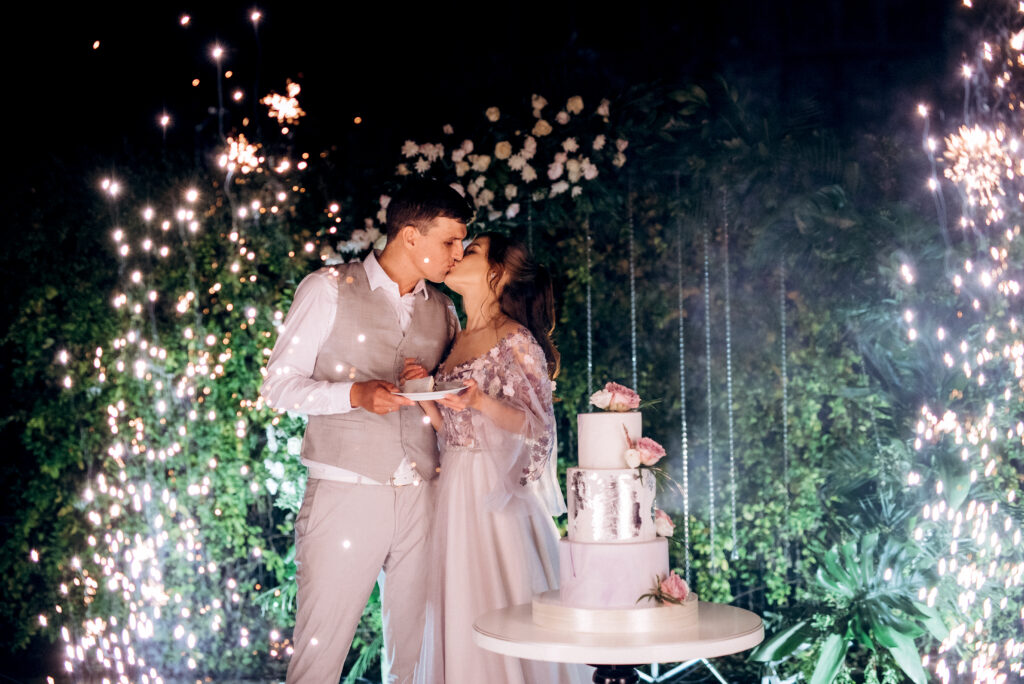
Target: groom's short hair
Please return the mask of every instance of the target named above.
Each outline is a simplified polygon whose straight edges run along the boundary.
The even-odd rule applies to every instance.
[[[386,211],[386,228],[388,241],[393,240],[404,226],[411,225],[424,234],[428,231],[430,222],[439,217],[452,219],[468,224],[472,218],[474,211],[468,200],[451,186],[435,179],[416,179],[403,186],[389,201]]]

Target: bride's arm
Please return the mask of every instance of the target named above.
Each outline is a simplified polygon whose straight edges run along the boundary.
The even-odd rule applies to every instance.
[[[443,420],[440,412],[436,405],[435,401],[431,400],[426,400],[417,402],[429,419],[432,426],[435,432],[440,431],[441,425]]]
[[[508,432],[522,434],[528,421],[525,412],[491,396],[480,390],[475,380],[468,378],[464,381],[468,389],[457,394],[442,397],[439,402],[457,412],[471,407],[486,416],[499,427]]]

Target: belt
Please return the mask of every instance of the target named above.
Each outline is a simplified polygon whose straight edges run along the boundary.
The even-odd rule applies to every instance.
[[[412,485],[419,485],[422,481],[418,473],[413,472],[412,476],[400,478],[390,477],[383,483],[368,477],[349,472],[340,473],[334,468],[311,463],[307,463],[307,473],[310,478],[355,484],[381,486],[402,487]]]

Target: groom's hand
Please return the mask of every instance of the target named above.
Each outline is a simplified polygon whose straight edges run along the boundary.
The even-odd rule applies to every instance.
[[[399,410],[403,406],[411,406],[415,403],[408,398],[399,396],[393,393],[400,390],[391,383],[381,380],[371,380],[369,381],[353,383],[350,393],[350,400],[352,408],[361,408],[367,411],[382,415]]]

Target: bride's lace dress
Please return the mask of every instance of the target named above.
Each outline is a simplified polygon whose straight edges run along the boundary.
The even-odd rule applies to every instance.
[[[555,436],[551,386],[542,349],[525,327],[505,336],[490,351],[436,375],[437,383],[454,383],[472,376],[482,391],[524,412],[524,428],[515,434],[504,431],[476,410],[456,412],[442,406],[443,425],[440,432],[441,462],[433,540],[434,554],[427,605],[428,622],[417,680],[431,684],[510,683],[540,683],[591,682],[590,667],[509,658],[477,647],[473,640],[473,623],[480,614],[511,605],[530,602],[534,594],[558,587],[557,530],[551,517],[565,511],[555,472]]]

